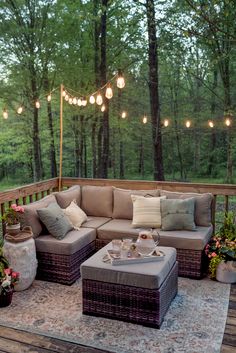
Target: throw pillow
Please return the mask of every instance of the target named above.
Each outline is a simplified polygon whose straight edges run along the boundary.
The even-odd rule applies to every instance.
[[[133,215],[132,226],[135,227],[143,227],[160,228],[161,226],[161,219],[160,200],[166,198],[165,196],[161,197],[147,197],[135,195],[131,195],[131,198],[133,202]]]
[[[75,201],[72,201],[69,206],[65,209],[63,211],[66,216],[67,216],[74,228],[74,229],[79,230],[79,229],[82,224],[83,223],[88,220],[87,217],[87,216],[83,210],[77,205]]]
[[[73,229],[73,227],[66,216],[63,211],[57,203],[53,203],[48,206],[49,207],[38,209],[37,212],[39,217],[42,222],[44,223],[51,235],[60,240],[64,238],[69,231]]]
[[[177,199],[161,199],[161,212],[162,226],[162,230],[196,230],[196,226],[194,222],[194,217],[195,199],[193,198],[183,200]]]

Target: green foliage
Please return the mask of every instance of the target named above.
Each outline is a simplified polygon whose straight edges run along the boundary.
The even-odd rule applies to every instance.
[[[223,261],[223,257],[219,255],[211,259],[210,264],[209,262],[209,267],[210,277],[213,279],[217,278],[216,277],[216,272],[217,266],[221,263],[219,262]]]
[[[233,213],[234,212],[229,212],[225,214],[224,221],[223,225],[220,227],[219,232],[219,236],[224,240],[228,239],[230,241],[235,241],[236,239],[236,230],[235,217]]]
[[[9,264],[7,260],[3,254],[3,250],[1,246],[0,248],[0,280],[5,276],[4,272],[4,268],[5,269],[9,267]]]

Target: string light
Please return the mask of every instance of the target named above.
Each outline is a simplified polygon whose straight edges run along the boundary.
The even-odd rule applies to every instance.
[[[142,122],[144,123],[142,124],[146,124],[148,120],[146,115],[144,115],[143,118]]]
[[[99,93],[98,93],[96,98],[96,102],[98,105],[102,105],[103,101],[102,95]]]
[[[38,110],[40,107],[40,103],[38,99],[35,103],[35,106]]]
[[[169,125],[169,121],[170,120],[166,119],[164,121],[164,127],[168,127]]]
[[[82,106],[86,106],[87,104],[87,99],[84,97],[83,97],[81,102]]]
[[[231,121],[228,117],[225,121],[226,126],[229,127],[231,125]]]
[[[190,129],[191,123],[188,119],[185,124],[185,125],[188,129],[189,127]]]
[[[68,101],[69,99],[69,95],[67,93],[65,96],[65,100]]]
[[[106,90],[105,95],[107,99],[111,99],[113,96],[113,92],[110,84],[108,84]]]
[[[17,110],[17,114],[20,114],[18,115],[22,114],[23,110],[23,107],[21,106],[19,106]]]
[[[208,124],[211,129],[212,127],[213,129],[214,125],[213,121],[209,121]]]
[[[52,97],[50,93],[47,97],[47,101],[50,102],[51,102]]]
[[[90,104],[94,104],[95,103],[95,99],[93,95],[91,95],[89,99]]]
[[[117,87],[121,89],[125,87],[125,81],[123,76],[121,70],[118,70],[117,86]]]
[[[63,90],[62,95],[64,98],[66,96],[66,92],[67,91]]]
[[[74,104],[73,103],[73,101],[72,97],[70,97],[68,102],[69,102],[70,105]]]
[[[83,99],[79,98],[77,104],[79,105],[77,106],[82,106],[82,100]]]
[[[103,113],[106,109],[105,105],[103,104],[101,108],[101,110]]]
[[[127,114],[124,110],[121,115],[121,118],[124,119],[127,117]]]
[[[78,98],[74,97],[72,102],[73,102],[74,105],[78,104],[77,103],[77,99]]]
[[[4,108],[3,113],[3,117],[4,119],[8,119],[8,112],[6,108]]]

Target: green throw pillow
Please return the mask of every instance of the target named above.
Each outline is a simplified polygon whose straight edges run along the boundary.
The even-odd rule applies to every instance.
[[[73,227],[69,221],[67,217],[57,203],[50,203],[48,207],[36,210],[40,219],[47,228],[51,235],[60,240],[64,238],[69,231],[73,229]]]
[[[162,230],[196,230],[196,226],[194,222],[194,218],[195,198],[184,199],[186,200],[174,199],[161,199],[161,212]]]

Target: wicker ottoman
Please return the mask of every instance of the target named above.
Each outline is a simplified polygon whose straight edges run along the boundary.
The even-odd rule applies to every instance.
[[[160,328],[161,324],[173,298],[177,295],[178,279],[178,264],[176,261],[176,249],[168,247],[159,247],[166,255],[164,260],[156,262],[133,264],[114,266],[108,263],[104,263],[102,259],[107,249],[112,248],[110,243],[100,250],[81,265],[81,273],[83,289],[83,314],[99,316],[126,321],[153,327]]]

